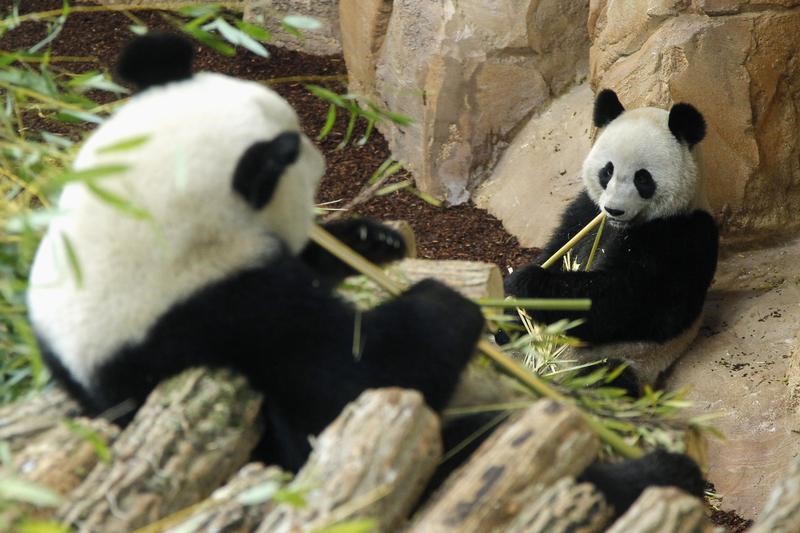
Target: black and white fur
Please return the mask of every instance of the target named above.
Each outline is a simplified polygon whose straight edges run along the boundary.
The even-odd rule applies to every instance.
[[[323,156],[300,131],[296,114],[282,98],[261,85],[211,73],[191,74],[189,45],[178,37],[151,35],[137,40],[122,57],[119,72],[143,89],[88,138],[74,164],[78,171],[102,165],[123,164],[127,170],[101,180],[102,187],[150,213],[151,220],[135,219],[95,197],[83,182],[68,184],[59,203],[60,216],[53,221],[38,250],[32,270],[28,298],[30,317],[45,359],[55,376],[93,413],[106,412],[127,401],[137,408],[160,381],[194,365],[223,366],[241,371],[264,396],[264,437],[256,456],[296,472],[310,453],[309,436],[318,433],[367,387],[400,386],[419,390],[433,410],[445,408],[473,352],[484,323],[479,307],[432,279],[417,283],[400,296],[361,314],[335,296],[331,288],[351,270],[308,240],[314,194],[323,169]],[[649,455],[640,461],[588,468],[583,478],[603,488],[618,512],[623,512],[645,485],[677,483],[696,495],[702,490],[702,479],[694,462],[681,455]],[[403,256],[402,237],[387,227],[363,219],[328,225],[328,229],[371,260],[383,262]],[[445,429],[446,448],[459,445],[496,416],[491,414],[457,419]],[[71,275],[65,238],[77,254],[82,274],[80,281]],[[103,149],[143,135],[148,137],[144,145],[125,151]],[[462,451],[439,471],[434,486],[468,454]],[[619,483],[637,487],[634,491],[618,490]],[[480,438],[464,448],[468,452],[480,442]]]
[[[541,254],[538,263],[548,258],[602,210],[608,216],[600,244],[590,271],[563,271],[556,267],[546,270],[534,263],[511,274],[505,282],[506,293],[520,297],[591,298],[591,310],[586,313],[533,313],[535,319],[546,322],[566,317],[586,319],[570,332],[587,343],[587,347],[576,350],[578,358],[592,360],[607,357],[629,361],[640,382],[651,383],[686,349],[697,333],[705,297],[716,268],[718,248],[718,229],[707,208],[693,148],[705,136],[705,123],[701,114],[689,104],[678,103],[668,111],[651,107],[625,110],[612,90],[603,90],[596,98],[593,123],[601,130],[581,169],[585,190],[566,208],[559,226]],[[593,241],[593,233],[573,250],[573,256],[581,266],[586,264]]]
[[[126,165],[125,171],[101,179],[97,185],[148,212],[151,220],[136,219],[97,198],[82,181],[66,185],[57,208],[61,213],[52,223],[39,248],[32,269],[28,299],[30,318],[49,368],[94,413],[105,412],[127,401],[138,407],[160,381],[194,365],[224,366],[240,370],[265,396],[263,458],[294,471],[301,466],[310,450],[308,437],[319,432],[366,388],[396,386],[418,389],[432,409],[444,408],[473,352],[484,323],[480,308],[439,282],[424,280],[396,298],[361,314],[338,298],[330,289],[351,270],[308,241],[315,192],[324,168],[323,156],[301,131],[296,113],[279,95],[259,84],[210,73],[191,74],[185,40],[168,36],[149,36],[135,42],[122,57],[120,71],[143,89],[87,138],[73,166],[78,171],[104,165]],[[328,229],[373,261],[384,262],[404,255],[403,239],[391,229],[365,219],[328,225]],[[71,243],[80,264],[81,281],[71,274],[64,241]],[[145,135],[145,144],[126,151],[103,149]],[[360,332],[358,348],[353,349],[357,326]]]

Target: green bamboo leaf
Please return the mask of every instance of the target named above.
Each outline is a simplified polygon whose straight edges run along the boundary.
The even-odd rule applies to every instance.
[[[320,86],[312,84],[306,84],[305,88],[311,92],[315,96],[329,102],[341,107],[346,107],[346,101],[339,95],[330,90]]]
[[[317,135],[317,140],[321,140],[325,139],[332,129],[335,123],[337,115],[337,109],[334,104],[330,104],[328,110],[327,114],[326,121],[318,136]]]
[[[150,139],[150,135],[140,135],[121,140],[109,145],[104,146],[97,149],[95,153],[102,154],[129,151],[146,143]]]
[[[123,198],[107,190],[102,188],[94,182],[90,181],[86,183],[87,188],[96,196],[110,206],[134,218],[144,220],[152,220],[152,215],[146,210],[134,205]]]
[[[57,493],[46,487],[42,486],[23,480],[4,476],[0,478],[0,500],[12,501],[31,504],[38,507],[56,507],[61,504],[62,499]]]
[[[219,4],[213,3],[215,4],[207,4],[195,6],[189,6],[178,9],[179,13],[185,16],[195,18],[206,16],[214,16],[218,14],[221,8]]]
[[[56,118],[62,122],[71,123],[90,122],[88,123],[100,124],[105,120],[98,115],[92,113],[67,109],[65,109],[56,114]]]
[[[94,430],[79,423],[75,420],[67,419],[64,422],[70,431],[92,446],[98,458],[105,463],[110,463],[112,456],[111,451],[106,440]]]
[[[203,29],[187,26],[183,26],[182,30],[193,38],[224,56],[235,56],[235,48],[226,43]]]
[[[235,45],[241,46],[262,57],[268,57],[269,53],[263,45],[239,29],[232,26],[222,18],[217,18],[214,22],[214,26],[227,41]]]
[[[15,533],[70,533],[71,529],[67,526],[54,521],[32,520],[25,520],[20,523],[15,524]]]
[[[369,518],[358,518],[329,526],[323,527],[314,531],[314,533],[369,533],[379,531],[378,523],[375,519]]]
[[[129,168],[127,165],[119,164],[111,164],[107,165],[103,165],[81,170],[70,170],[52,179],[55,185],[62,185],[71,182],[81,181],[86,182],[108,177],[123,172]]]
[[[269,31],[259,26],[240,20],[235,20],[234,23],[238,28],[254,39],[261,41],[269,41],[272,37]]]
[[[357,146],[362,146],[366,144],[370,137],[374,127],[376,121],[373,119],[368,119],[365,133],[362,136],[357,142]]]
[[[67,259],[70,271],[78,287],[82,287],[83,283],[83,277],[82,272],[78,258],[78,256],[70,240],[66,234],[61,233],[62,242]]]
[[[129,25],[129,30],[136,35],[142,36],[147,34],[149,29],[145,26],[141,25]]]
[[[337,145],[337,149],[341,149],[347,146],[352,136],[356,123],[358,117],[357,113],[356,113],[351,110],[349,115],[349,119],[345,135],[342,141]]]

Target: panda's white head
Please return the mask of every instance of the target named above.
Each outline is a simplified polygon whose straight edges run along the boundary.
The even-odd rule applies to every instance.
[[[642,222],[685,212],[699,205],[703,193],[692,149],[705,135],[705,123],[703,117],[693,106],[683,103],[675,104],[669,111],[651,107],[640,108],[626,111],[613,91],[606,89],[597,94],[594,109],[594,123],[601,131],[583,164],[582,177],[589,195],[614,224],[621,225]]]
[[[87,140],[74,164],[77,170],[112,164],[128,167],[118,176],[111,176],[107,182],[133,204],[146,210],[160,223],[174,227],[193,225],[195,234],[208,225],[207,236],[256,226],[282,240],[295,253],[306,244],[313,215],[313,199],[324,168],[323,156],[301,131],[296,113],[282,97],[261,84],[212,73],[191,74],[192,44],[180,37],[166,34],[152,34],[135,40],[122,52],[117,69],[121,77],[137,85],[140,91],[115,113]],[[127,151],[105,150],[110,146],[138,137],[146,139],[143,144]]]

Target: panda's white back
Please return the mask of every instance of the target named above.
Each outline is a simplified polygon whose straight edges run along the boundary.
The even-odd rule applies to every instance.
[[[78,383],[89,385],[92,370],[122,345],[141,341],[158,318],[172,306],[208,284],[263,261],[281,249],[277,236],[295,253],[305,245],[312,216],[310,208],[324,161],[319,153],[304,136],[301,156],[281,181],[269,208],[256,213],[233,190],[231,180],[239,157],[255,140],[270,139],[284,131],[299,131],[295,113],[279,96],[259,85],[214,74],[197,74],[190,80],[152,88],[132,98],[88,139],[74,163],[75,170],[122,164],[128,169],[97,180],[97,185],[150,214],[151,220],[136,219],[96,197],[82,182],[66,186],[58,205],[60,214],[51,225],[37,253],[31,273],[28,299],[31,321]],[[143,145],[125,151],[102,151],[107,147],[142,136],[148,137]],[[65,245],[67,239],[74,250],[80,266],[81,284],[71,271]]]

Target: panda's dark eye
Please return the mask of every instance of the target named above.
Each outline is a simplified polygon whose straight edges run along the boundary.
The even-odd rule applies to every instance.
[[[599,178],[599,182],[603,189],[606,188],[613,174],[614,170],[614,166],[612,162],[608,162],[599,172],[598,176]]]
[[[638,169],[634,175],[634,184],[640,196],[644,199],[649,199],[654,195],[656,188],[656,184],[651,175],[650,172],[645,169]]]

